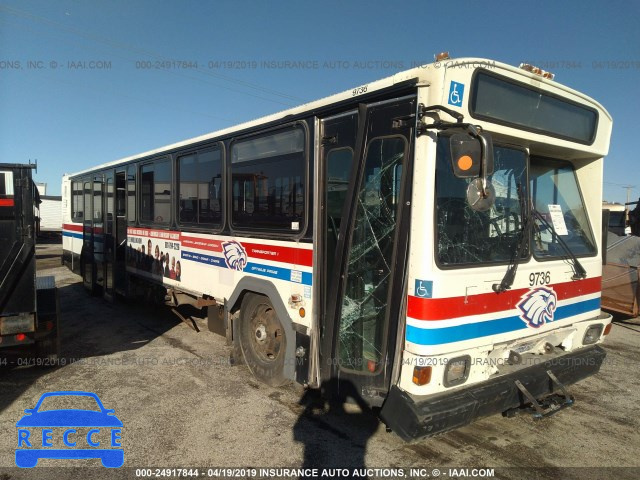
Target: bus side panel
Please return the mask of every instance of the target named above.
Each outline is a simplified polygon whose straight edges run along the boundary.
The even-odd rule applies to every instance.
[[[63,263],[75,273],[80,274],[80,257],[82,246],[82,224],[65,222],[63,225],[62,237],[63,243]]]
[[[309,326],[312,315],[312,244],[306,243],[211,235],[186,231],[160,230],[142,227],[128,227],[126,260],[128,273],[152,282],[197,295],[207,295],[213,297],[221,304],[232,295],[240,281],[247,277],[268,281],[274,285],[282,302],[286,306],[293,322]],[[304,318],[299,313],[301,306],[306,310]]]

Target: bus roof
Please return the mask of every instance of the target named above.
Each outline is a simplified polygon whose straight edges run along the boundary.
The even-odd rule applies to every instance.
[[[452,59],[416,67],[367,84],[366,96],[402,84],[429,85],[442,77],[448,68],[460,68],[466,66],[489,67],[493,69],[499,69],[509,72],[514,75],[535,80],[543,84],[551,85],[569,95],[573,95],[605,115],[610,124],[612,120],[610,115],[601,104],[586,95],[563,85],[555,81],[510,65],[492,60],[477,58]],[[91,167],[72,174],[65,174],[64,177],[72,177],[149,157],[194,144],[218,138],[281,120],[287,117],[296,117],[307,112],[312,112],[360,96],[354,94],[354,88],[285,110],[219,130],[140,153]]]

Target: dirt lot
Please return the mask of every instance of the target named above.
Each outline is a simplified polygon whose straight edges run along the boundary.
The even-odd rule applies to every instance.
[[[60,266],[59,247],[52,245],[38,246],[39,274],[55,274],[61,297],[64,366],[52,369],[8,366],[0,369],[0,479],[71,478],[140,478],[139,467],[200,467],[199,476],[208,476],[207,467],[310,467],[352,469],[357,468],[422,468],[419,478],[472,476],[472,468],[495,468],[494,478],[639,478],[640,422],[636,411],[640,392],[639,362],[640,320],[617,321],[606,343],[608,356],[600,374],[570,388],[577,405],[541,422],[524,415],[509,420],[496,415],[445,435],[408,444],[389,432],[373,417],[350,406],[335,411],[304,407],[305,390],[297,384],[275,390],[255,381],[244,366],[230,366],[224,339],[207,331],[203,322],[198,334],[165,309],[144,304],[111,303],[86,295],[79,277]],[[101,468],[99,460],[41,460],[35,469],[15,469],[16,425],[25,408],[32,408],[42,393],[59,390],[82,390],[95,392],[124,424],[122,438],[125,454],[125,468],[116,470]],[[369,477],[386,477],[385,472],[367,471]]]

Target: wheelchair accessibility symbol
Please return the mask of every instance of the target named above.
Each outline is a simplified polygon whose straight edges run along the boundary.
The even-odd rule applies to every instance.
[[[461,107],[463,99],[464,91],[464,84],[452,81],[450,83],[450,89],[449,93],[448,104],[455,106]]]
[[[415,282],[415,296],[422,298],[431,298],[433,289],[433,282],[431,281],[416,279]]]

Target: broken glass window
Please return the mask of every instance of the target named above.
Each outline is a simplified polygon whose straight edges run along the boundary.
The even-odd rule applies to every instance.
[[[390,285],[391,264],[397,220],[399,191],[406,146],[406,140],[400,136],[373,139],[368,145],[362,181],[357,192],[356,216],[349,254],[346,276],[346,287],[342,305],[339,334],[339,357],[341,367],[352,370],[375,372],[383,361],[387,302]]]
[[[439,263],[443,265],[459,265],[497,263],[508,263],[514,254],[523,223],[518,190],[519,184],[526,193],[526,163],[527,155],[524,150],[494,145],[494,172],[489,178],[495,190],[495,204],[488,211],[476,211],[467,202],[467,191],[469,184],[473,179],[456,177],[451,167],[449,137],[443,135],[438,138],[436,173],[436,224],[437,234],[436,253]],[[522,258],[528,257],[529,253],[525,251]]]

